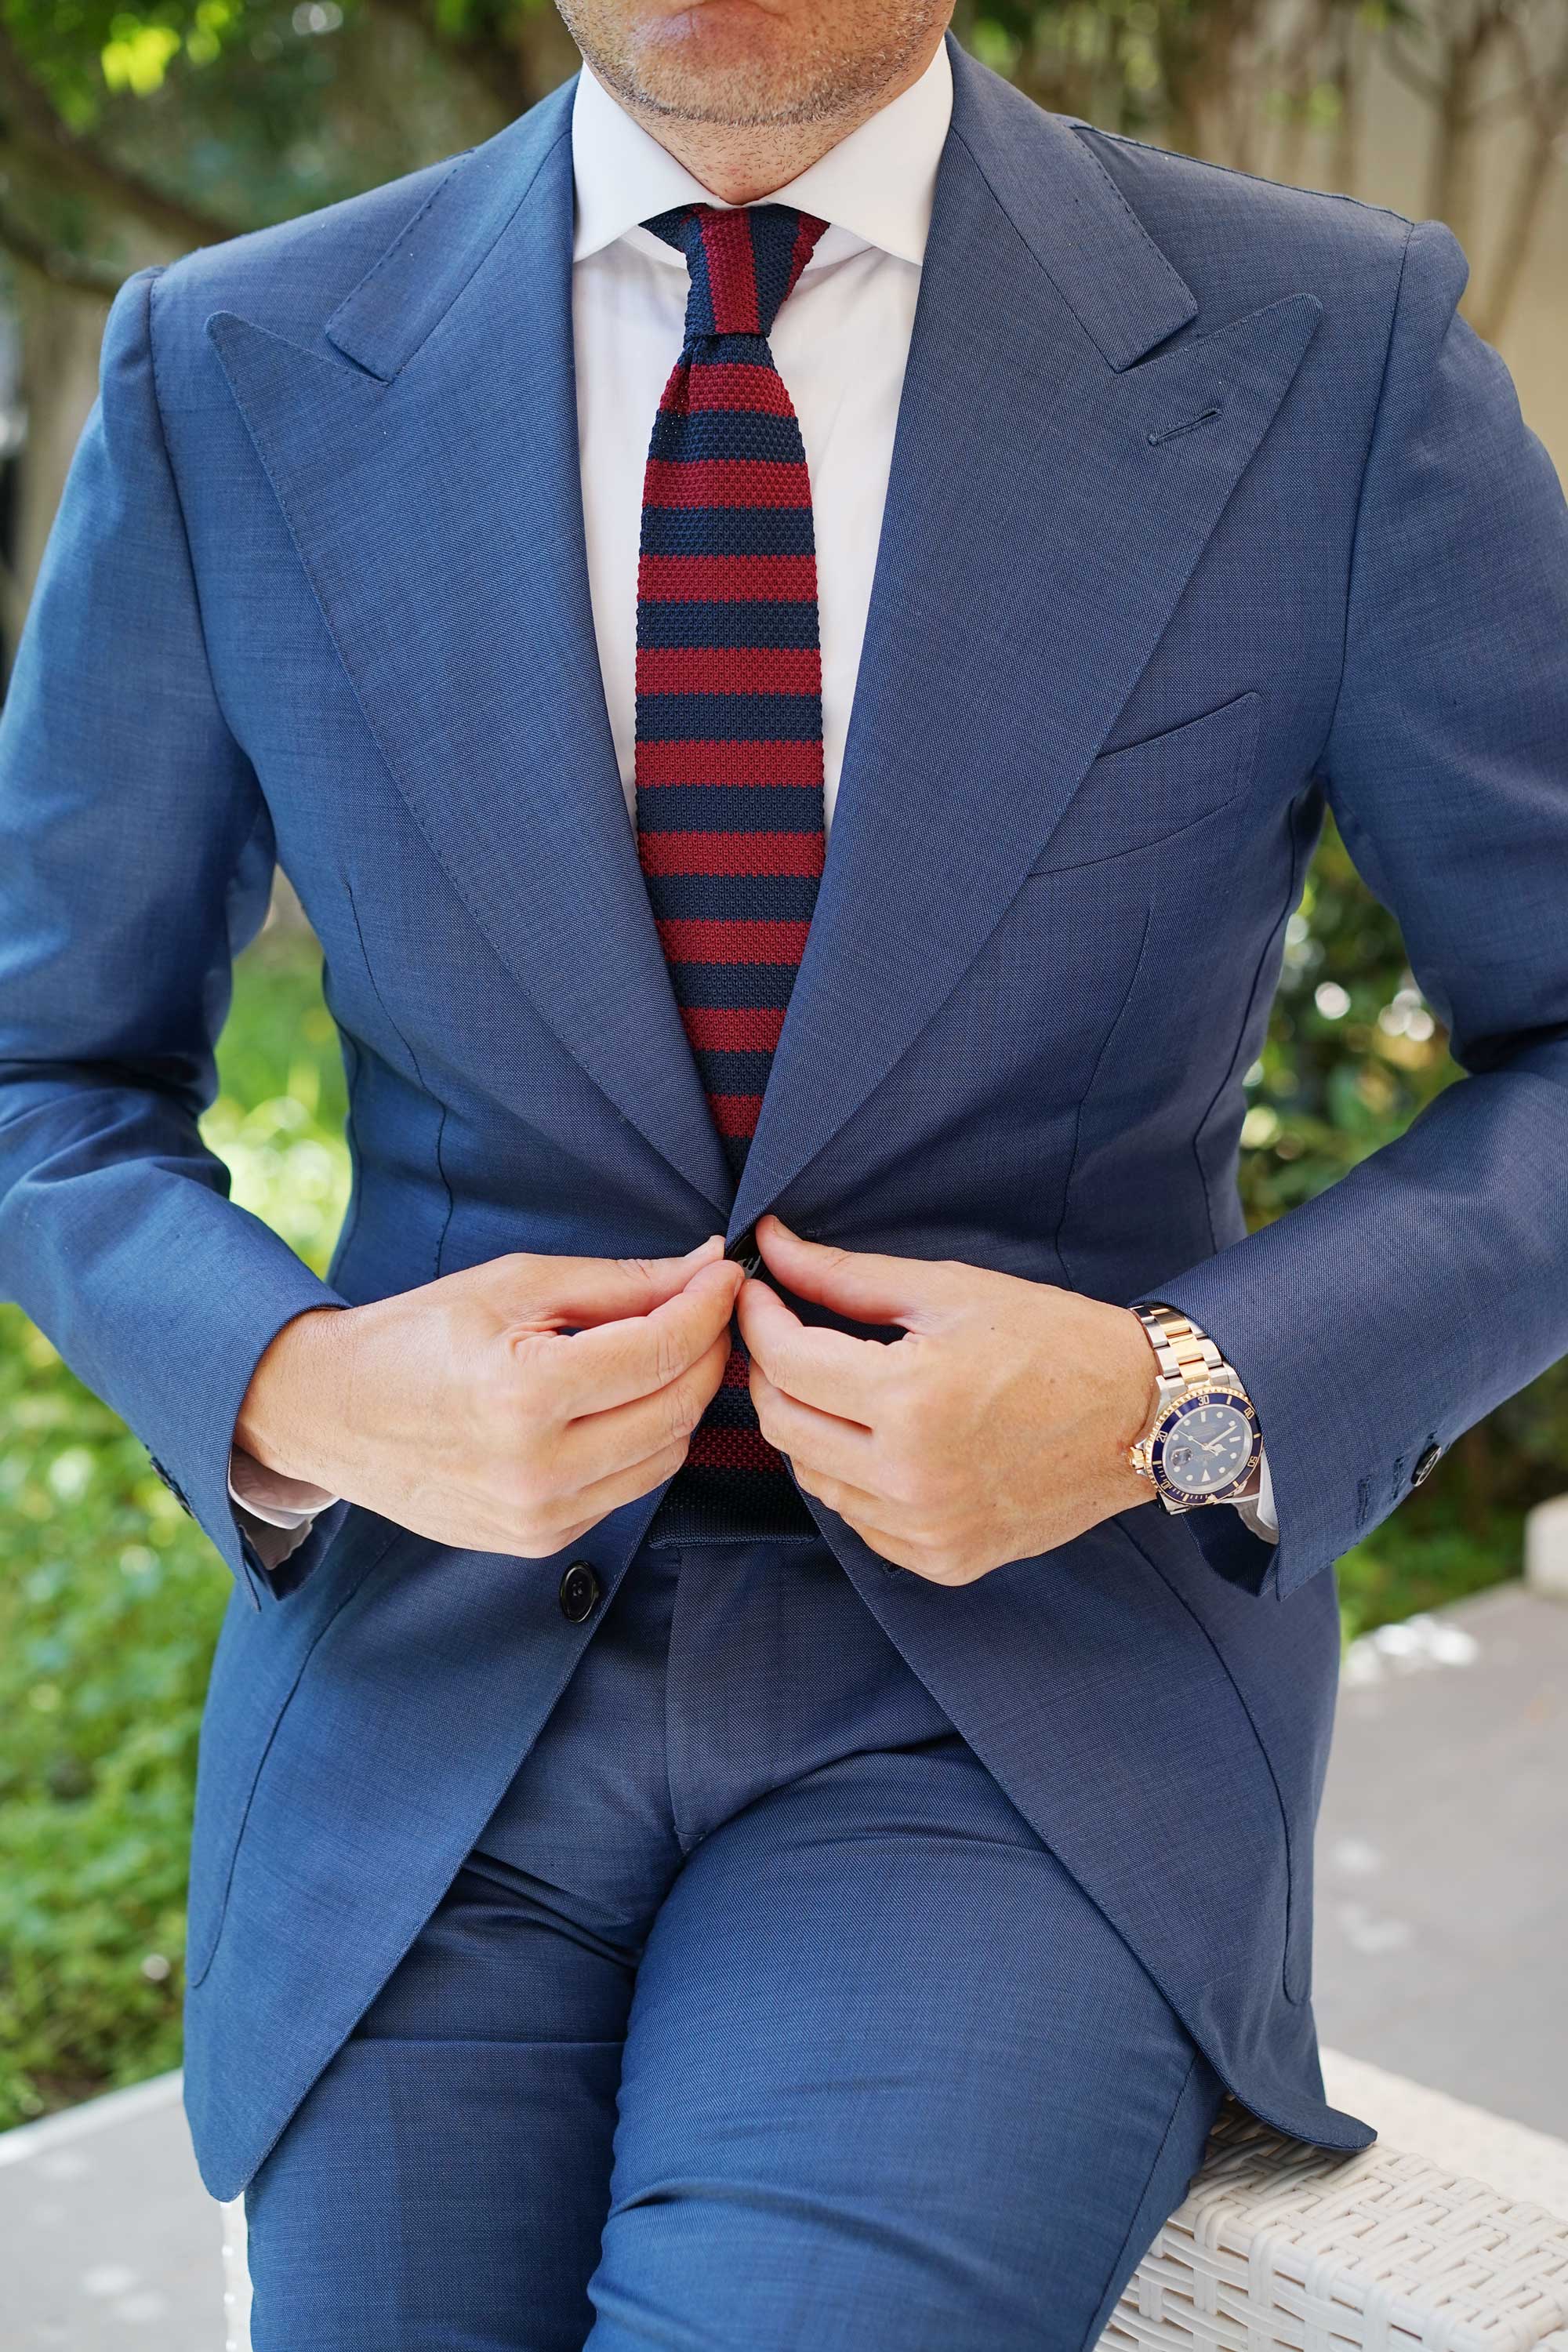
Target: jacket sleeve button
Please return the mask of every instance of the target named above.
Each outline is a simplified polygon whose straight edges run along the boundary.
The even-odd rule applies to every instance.
[[[1430,1474],[1440,1456],[1443,1448],[1434,1444],[1428,1445],[1419,1456],[1411,1474],[1411,1485],[1413,1488],[1422,1484]]]
[[[563,1618],[570,1623],[583,1623],[593,1614],[601,1599],[602,1588],[596,1573],[588,1562],[578,1560],[571,1563],[563,1574],[558,1591],[559,1605]]]

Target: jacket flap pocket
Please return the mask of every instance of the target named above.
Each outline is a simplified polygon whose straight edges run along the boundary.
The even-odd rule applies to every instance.
[[[1139,742],[1100,754],[1090,767],[1031,871],[1037,874],[1112,858],[1163,841],[1212,814],[1242,791],[1250,780],[1260,711],[1260,695],[1250,690],[1211,712]]]

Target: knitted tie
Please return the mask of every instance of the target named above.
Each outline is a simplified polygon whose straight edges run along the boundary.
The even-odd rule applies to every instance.
[[[659,404],[645,478],[638,591],[636,771],[638,854],[680,1013],[733,1176],[743,1168],[814,908],[825,857],[820,658],[811,491],[798,423],[766,337],[826,224],[782,205],[728,209],[688,204],[643,225],[686,256],[691,276],[683,345]],[[749,1396],[746,1353],[737,1341],[717,1392],[649,1528],[652,1539],[686,1540],[816,1531],[780,1455],[762,1436]]]

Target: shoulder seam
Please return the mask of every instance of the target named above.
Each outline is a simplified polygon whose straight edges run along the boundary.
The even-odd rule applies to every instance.
[[[1295,183],[1272,178],[1168,148],[1074,119],[1074,128],[1120,145],[1156,154],[1167,160],[1289,194],[1316,198],[1370,213],[1401,224],[1408,230],[1415,225],[1411,218],[1391,207],[1376,205],[1337,190],[1299,187]]]

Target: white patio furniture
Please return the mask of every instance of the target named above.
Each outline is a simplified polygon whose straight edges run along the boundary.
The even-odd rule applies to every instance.
[[[1568,2221],[1380,2142],[1357,2156],[1339,2157],[1275,2135],[1233,2106],[1221,2116],[1191,2192],[1146,2254],[1101,2339],[1100,2352],[1568,2352]]]

